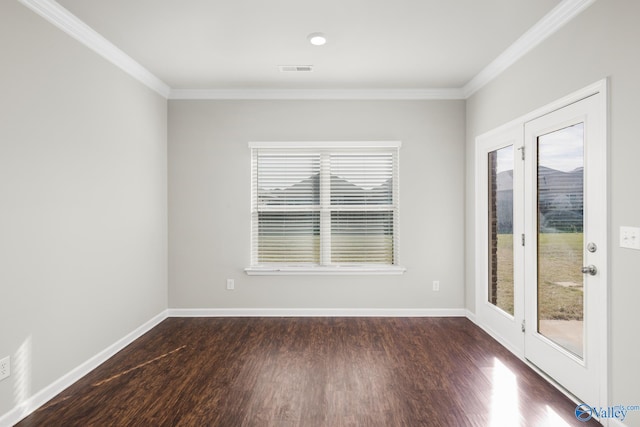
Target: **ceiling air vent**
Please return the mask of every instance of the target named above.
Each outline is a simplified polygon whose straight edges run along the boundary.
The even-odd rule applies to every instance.
[[[278,69],[282,72],[309,72],[313,71],[313,66],[311,65],[280,65]]]

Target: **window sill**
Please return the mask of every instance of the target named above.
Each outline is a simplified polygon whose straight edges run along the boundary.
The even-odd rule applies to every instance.
[[[284,266],[257,266],[255,267],[246,267],[245,271],[247,275],[402,275],[407,269],[400,266],[322,266],[310,267],[306,266],[302,267]]]

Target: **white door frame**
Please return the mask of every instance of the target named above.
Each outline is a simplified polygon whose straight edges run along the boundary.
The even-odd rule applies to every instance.
[[[481,183],[486,181],[486,177],[480,175],[483,171],[477,167],[481,151],[478,144],[487,139],[500,134],[516,127],[520,127],[524,136],[524,127],[525,123],[567,106],[597,93],[601,94],[598,108],[602,123],[600,137],[605,141],[598,156],[605,162],[605,172],[602,184],[608,195],[609,191],[609,162],[608,149],[609,145],[608,116],[608,80],[604,79],[599,81],[503,125],[476,138],[475,157],[476,162],[475,183],[475,211],[476,215],[475,228],[476,253],[475,294],[475,322],[522,360],[538,370],[525,359],[524,348],[520,349],[488,325],[486,319],[482,314],[485,301],[487,278],[487,264],[486,249],[482,247],[486,241],[486,214],[482,214],[480,207],[487,205],[482,199],[486,193],[486,189],[481,187]],[[607,202],[602,205],[600,214],[606,225],[606,237],[599,248],[605,255],[606,262],[598,267],[602,283],[601,287],[591,290],[595,293],[601,309],[595,322],[598,329],[589,333],[597,333],[600,339],[600,351],[598,363],[599,393],[599,402],[585,403],[604,406],[608,406],[609,386],[609,328],[609,289],[608,274],[609,258],[608,251],[609,241],[611,237]],[[551,382],[563,392],[567,394],[560,384]],[[601,420],[606,426],[608,420]]]

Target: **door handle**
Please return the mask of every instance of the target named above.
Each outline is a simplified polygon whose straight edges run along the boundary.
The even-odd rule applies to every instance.
[[[597,267],[596,267],[593,265],[589,265],[581,268],[581,272],[584,274],[588,274],[592,276],[595,276],[597,273],[598,272]]]

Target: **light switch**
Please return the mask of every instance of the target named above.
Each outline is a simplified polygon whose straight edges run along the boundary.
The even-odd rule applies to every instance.
[[[640,228],[634,227],[620,226],[620,247],[633,249],[640,250]]]

